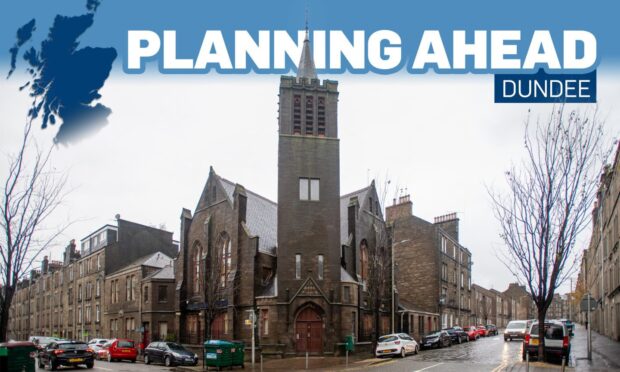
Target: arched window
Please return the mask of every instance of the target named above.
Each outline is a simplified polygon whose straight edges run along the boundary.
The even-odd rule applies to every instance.
[[[360,244],[361,269],[361,275],[362,283],[366,281],[368,277],[368,249],[367,242],[364,238]]]
[[[221,232],[219,239],[219,243],[217,249],[218,249],[219,263],[220,279],[221,287],[225,288],[227,284],[227,279],[232,267],[232,244],[231,240],[229,236],[226,232]]]
[[[193,285],[194,293],[200,293],[200,284],[201,262],[201,254],[202,249],[201,245],[199,243],[195,244],[192,260],[192,269]]]

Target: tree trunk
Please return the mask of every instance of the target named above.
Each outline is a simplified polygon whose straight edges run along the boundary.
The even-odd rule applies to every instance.
[[[544,327],[546,311],[539,309],[538,312],[538,337],[539,341],[538,352],[538,360],[545,361],[546,359],[545,353],[544,351],[545,337],[544,339],[545,333]]]
[[[4,297],[0,305],[0,342],[4,342],[8,341],[7,333],[8,333],[9,312],[10,306],[12,302],[14,292],[13,287],[7,286],[3,288],[5,292],[4,293]]]

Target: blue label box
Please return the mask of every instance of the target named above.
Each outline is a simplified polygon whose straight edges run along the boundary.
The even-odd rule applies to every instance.
[[[597,87],[596,80],[596,70],[583,74],[548,74],[541,69],[537,74],[496,74],[494,78],[494,87],[495,103],[595,103]]]

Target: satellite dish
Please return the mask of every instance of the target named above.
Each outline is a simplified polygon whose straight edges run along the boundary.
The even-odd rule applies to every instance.
[[[116,214],[115,217],[116,220],[119,220],[120,218],[120,214]]]

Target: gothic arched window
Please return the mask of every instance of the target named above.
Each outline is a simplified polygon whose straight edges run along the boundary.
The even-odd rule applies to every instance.
[[[192,258],[192,271],[193,285],[194,293],[200,293],[201,260],[202,248],[199,242],[194,245],[194,250]]]
[[[218,240],[217,251],[219,261],[220,281],[222,288],[226,287],[227,283],[228,274],[230,273],[232,265],[232,244],[231,240],[229,236],[226,232],[222,232]]]
[[[367,281],[369,268],[368,267],[368,249],[367,242],[364,238],[360,244],[360,248],[361,268],[361,276],[362,282],[363,282]]]

